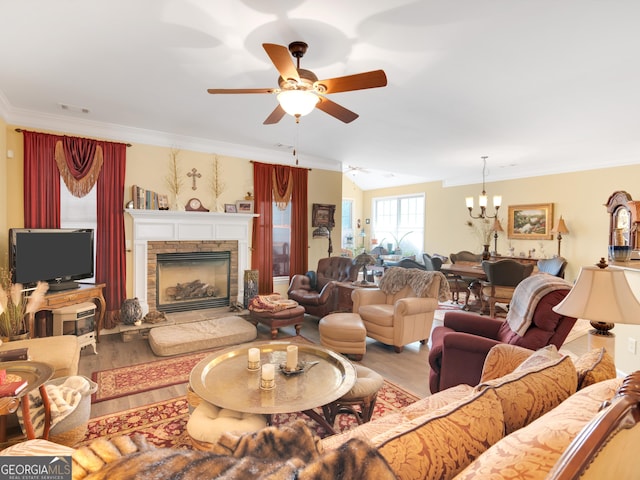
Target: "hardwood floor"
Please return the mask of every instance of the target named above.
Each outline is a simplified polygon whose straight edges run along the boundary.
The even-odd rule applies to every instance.
[[[386,378],[407,390],[421,397],[429,395],[428,380],[428,346],[416,342],[406,346],[403,352],[397,355],[392,348],[371,339],[367,339],[367,352],[360,363],[378,372]],[[163,359],[153,353],[146,339],[123,342],[119,334],[102,334],[98,346],[98,355],[94,355],[92,348],[83,348],[80,359],[79,374],[91,378],[91,372]],[[91,418],[181,396],[187,392],[185,384],[155,390],[112,400],[91,404]],[[318,318],[306,315],[301,334],[319,345]],[[580,338],[562,347],[578,355],[586,352],[586,336]],[[270,330],[262,325],[258,325],[258,340],[270,340]],[[295,330],[293,326],[280,329],[279,338],[295,335]]]

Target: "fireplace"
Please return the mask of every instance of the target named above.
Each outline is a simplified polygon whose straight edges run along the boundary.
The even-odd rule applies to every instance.
[[[236,274],[238,257],[238,241],[156,241],[148,242],[147,253],[147,267],[148,298],[150,310],[172,312],[229,306],[231,298],[236,298],[238,294]]]
[[[127,209],[127,213],[133,220],[132,240],[133,270],[133,296],[139,299],[144,314],[157,309],[156,302],[157,290],[156,283],[157,254],[162,253],[217,251],[231,251],[229,290],[230,302],[242,301],[244,292],[243,274],[250,266],[250,245],[252,221],[256,214],[239,214],[211,212],[159,211],[155,210]]]
[[[209,308],[216,308],[230,306],[230,278],[231,252],[227,251],[221,252],[204,252],[162,253],[157,255],[156,280],[156,307],[158,311],[169,312]]]

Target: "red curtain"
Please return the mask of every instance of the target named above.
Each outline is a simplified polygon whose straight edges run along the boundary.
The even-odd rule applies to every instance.
[[[291,236],[290,259],[290,276],[299,273],[304,274],[308,269],[308,220],[307,191],[308,169],[271,165],[254,162],[254,191],[255,211],[260,217],[254,217],[252,263],[252,269],[259,270],[259,294],[265,294],[273,292],[273,254],[272,209],[276,190],[291,192]]]
[[[97,182],[97,220],[98,228],[96,246],[97,255],[96,260],[96,283],[106,283],[105,296],[107,310],[104,320],[103,328],[113,328],[117,322],[117,316],[122,302],[126,297],[126,269],[124,219],[124,191],[126,167],[126,145],[120,143],[100,142],[98,146],[102,148],[104,159],[102,169]]]
[[[292,192],[291,201],[292,203],[290,265],[290,276],[297,274],[303,274],[308,271],[308,211],[307,198],[308,170],[305,168],[291,168],[291,174],[294,186]]]
[[[253,166],[254,180],[254,212],[260,216],[254,218],[252,238],[252,269],[259,271],[258,292],[262,294],[268,294],[273,292],[273,251],[272,228],[272,207],[273,203],[272,188],[272,179],[273,165],[254,162]]]
[[[60,175],[54,159],[55,146],[60,137],[56,135],[45,134],[23,131],[24,153],[24,179],[23,183],[24,193],[24,227],[29,228],[60,228]]]
[[[103,160],[104,164],[98,180],[97,200],[96,283],[107,283],[104,294],[107,306],[104,328],[111,328],[115,326],[114,317],[126,295],[126,275],[123,208],[124,208],[124,182],[126,166],[126,144],[106,142],[23,131],[24,141],[24,209],[25,228],[60,228],[60,173],[55,159],[56,143],[70,138],[66,143],[74,145],[73,152],[65,153],[66,162],[71,162],[73,170],[89,172],[96,169],[95,161]],[[93,155],[99,151],[103,151],[101,155]]]

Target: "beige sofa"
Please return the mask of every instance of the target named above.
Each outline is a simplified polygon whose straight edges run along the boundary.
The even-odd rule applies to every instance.
[[[558,355],[554,347],[547,347],[535,353],[520,347],[502,344],[493,348],[486,360],[481,382],[476,388],[465,385],[453,387],[418,401],[397,413],[388,415],[362,425],[350,431],[323,439],[320,443],[326,459],[333,452],[344,454],[345,446],[362,439],[374,446],[399,479],[449,479],[464,480],[481,478],[504,479],[545,479],[583,427],[595,417],[602,403],[611,399],[623,380],[615,377],[615,367],[611,358],[603,349],[592,351],[579,358]],[[248,434],[246,439],[249,443],[253,434]],[[236,445],[246,445],[239,440]]]
[[[52,378],[58,378],[77,374],[80,354],[81,349],[75,336],[69,335],[46,337],[7,342],[0,345],[0,352],[14,349],[27,348],[30,360],[45,363],[51,365],[54,371]]]
[[[558,355],[554,347],[548,347],[534,354],[529,350],[509,345],[499,345],[491,351],[486,361],[481,382],[476,388],[465,385],[453,387],[421,400],[405,408],[401,412],[383,417],[344,433],[323,439],[324,449],[335,449],[351,438],[368,439],[384,457],[400,479],[418,478],[463,480],[481,478],[504,479],[543,479],[582,427],[594,417],[603,401],[611,399],[622,380],[615,377],[615,367],[610,356],[602,350],[595,350],[578,359]]]

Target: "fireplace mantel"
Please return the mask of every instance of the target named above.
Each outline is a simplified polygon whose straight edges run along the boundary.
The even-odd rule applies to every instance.
[[[210,213],[204,212],[168,211],[133,209],[124,210],[133,218],[133,295],[138,299],[145,315],[149,310],[147,288],[147,242],[152,241],[237,240],[238,244],[238,298],[241,302],[244,294],[243,271],[249,268],[249,253],[252,225],[252,221],[256,214]]]

